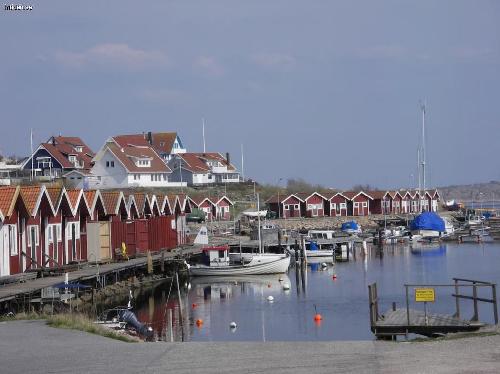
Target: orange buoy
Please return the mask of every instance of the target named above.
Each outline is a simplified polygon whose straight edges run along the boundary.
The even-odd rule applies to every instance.
[[[195,303],[193,303],[192,306],[193,309],[197,307],[197,304]]]
[[[322,320],[322,316],[318,313],[316,315],[315,313],[314,320],[315,321],[317,322]]]
[[[336,274],[333,274],[332,279],[334,280],[338,279],[337,278]]]
[[[203,324],[203,320],[201,319],[197,319],[196,321],[196,325],[199,327],[201,327]]]

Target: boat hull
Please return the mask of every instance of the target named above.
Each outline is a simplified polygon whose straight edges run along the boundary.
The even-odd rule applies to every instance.
[[[287,271],[290,264],[290,257],[286,256],[276,260],[259,263],[251,263],[247,265],[232,265],[216,267],[218,266],[190,266],[189,271],[190,275],[195,276],[221,276],[244,275],[252,275],[275,274],[284,273]]]

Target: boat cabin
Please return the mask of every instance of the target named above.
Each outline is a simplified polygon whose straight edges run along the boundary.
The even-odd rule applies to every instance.
[[[308,235],[311,239],[333,239],[335,236],[335,231],[333,230],[309,230]]]
[[[227,266],[229,265],[229,246],[213,246],[209,247],[205,247],[202,249],[203,259],[204,264],[210,266],[210,267]]]

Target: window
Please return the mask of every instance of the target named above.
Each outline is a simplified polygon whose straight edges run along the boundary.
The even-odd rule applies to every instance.
[[[161,141],[160,143],[160,147],[161,147],[165,146],[165,142]],[[174,143],[174,145],[175,145],[175,144]]]
[[[134,175],[134,180],[140,180],[140,174],[134,174],[133,177]]]
[[[345,203],[340,203],[339,206],[340,204],[340,209],[347,209],[347,204]]]
[[[77,160],[76,156],[74,155],[69,155],[68,158],[70,162],[75,163]]]
[[[63,241],[62,240],[62,224],[56,224],[57,240],[59,242]]]
[[[49,225],[47,226],[48,238],[48,242],[51,243],[53,242],[53,231],[52,226],[54,225]]]
[[[83,151],[83,147],[81,146],[75,146],[74,149],[76,152],[81,153]]]
[[[108,161],[106,161],[106,167],[110,167],[110,162]]]
[[[365,200],[365,202],[362,202],[362,207],[365,208],[369,205],[368,204]]]
[[[17,245],[17,229],[16,225],[5,225],[7,226],[8,234],[8,242],[7,244],[10,249],[10,255],[16,255],[18,254]]]
[[[30,225],[27,227],[28,235],[28,246],[32,246],[32,238],[33,236],[35,241],[34,245],[37,246],[39,245],[39,235],[38,226],[34,225]]]
[[[284,210],[289,210],[289,205],[284,205]]]
[[[116,166],[114,165],[114,161],[111,161],[110,164],[111,168],[112,167]]]

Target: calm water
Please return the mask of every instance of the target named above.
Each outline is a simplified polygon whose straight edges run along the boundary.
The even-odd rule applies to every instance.
[[[242,278],[218,279],[207,277],[189,279],[181,291],[183,296],[184,330],[182,335],[178,315],[179,305],[174,284],[169,297],[170,283],[162,284],[138,300],[137,314],[140,320],[150,322],[159,335],[165,335],[165,308],[173,308],[175,340],[205,341],[274,341],[359,340],[374,339],[369,327],[368,285],[377,281],[380,300],[379,310],[381,314],[389,309],[394,300],[398,306],[405,306],[404,283],[450,283],[453,277],[490,281],[500,283],[500,243],[490,244],[448,244],[424,250],[415,250],[408,246],[385,247],[381,254],[375,247],[369,249],[368,256],[358,255],[348,263],[329,264],[325,270],[318,264],[307,265],[307,271],[302,271],[300,265],[291,267],[286,275],[248,277]],[[455,305],[451,295],[452,289],[436,288],[437,302],[428,306],[431,312],[453,313]],[[491,304],[480,305],[480,319],[491,323],[493,317]],[[469,319],[472,315],[471,301],[461,301],[461,313]],[[315,306],[324,319],[318,324],[314,322]],[[491,297],[491,290],[482,289],[479,294],[486,297]],[[290,283],[290,291],[283,290],[283,283]],[[231,330],[229,324],[233,321],[237,323],[236,330]],[[198,318],[204,321],[199,328],[195,322]],[[422,305],[413,303],[411,307],[423,309]],[[268,296],[273,296],[274,302],[267,301]]]

